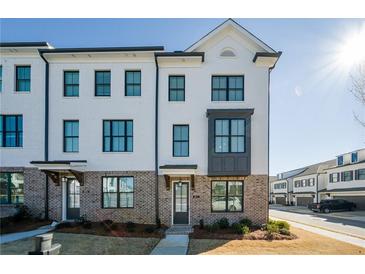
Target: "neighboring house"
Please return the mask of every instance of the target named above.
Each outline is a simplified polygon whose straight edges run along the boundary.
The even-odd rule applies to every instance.
[[[321,190],[320,193],[321,199],[334,198],[344,199],[356,203],[358,209],[365,209],[365,149],[360,149],[355,151],[354,151],[337,156],[336,163],[331,167],[325,169],[327,182],[326,187]]]
[[[166,52],[161,46],[110,48],[53,48],[46,43],[1,43],[1,138],[0,178],[1,182],[1,211],[19,204],[27,205],[33,215],[45,216],[58,221],[85,217],[93,222],[109,219],[119,222],[154,223],[158,221],[169,226],[175,224],[198,224],[202,218],[207,224],[226,216],[232,223],[246,216],[259,225],[268,220],[269,76],[280,55],[230,18],[184,51]]]

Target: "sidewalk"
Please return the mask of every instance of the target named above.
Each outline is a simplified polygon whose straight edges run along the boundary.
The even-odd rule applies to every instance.
[[[24,239],[45,233],[46,233],[54,229],[54,228],[51,224],[49,225],[40,227],[37,229],[29,231],[14,233],[2,235],[0,237],[0,244],[2,244],[19,240]]]
[[[162,239],[153,250],[152,249],[151,255],[186,255],[187,253],[189,241],[189,236],[187,235],[167,235],[166,238]]]

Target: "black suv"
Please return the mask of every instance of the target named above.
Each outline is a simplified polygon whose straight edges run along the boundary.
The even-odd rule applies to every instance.
[[[324,200],[319,203],[313,203],[308,205],[308,208],[314,211],[320,212],[329,213],[332,211],[350,211],[356,208],[356,204],[342,199],[326,199],[328,200]]]

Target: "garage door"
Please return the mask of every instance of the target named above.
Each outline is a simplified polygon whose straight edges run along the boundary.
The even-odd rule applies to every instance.
[[[311,197],[297,197],[297,206],[308,206],[308,204],[313,203],[313,198]]]
[[[286,205],[286,198],[284,197],[276,197],[276,204],[279,204]]]
[[[352,202],[356,204],[356,209],[361,210],[365,210],[365,196],[336,196],[333,198],[343,199]]]

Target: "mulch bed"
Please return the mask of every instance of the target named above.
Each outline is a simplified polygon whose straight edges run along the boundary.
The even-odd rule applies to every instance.
[[[38,228],[42,226],[48,225],[52,222],[51,221],[32,219],[21,219],[23,220],[11,221],[1,221],[2,222],[0,230],[0,235],[11,233],[21,232],[33,230]]]
[[[194,232],[188,236],[192,239],[207,239],[242,240],[292,240],[297,238],[296,234],[291,233],[291,235],[283,235],[278,233],[274,233],[270,236],[267,232],[258,228],[252,228],[250,233],[243,235],[238,234],[234,232],[231,228],[225,229],[220,229],[215,232],[209,232],[205,229],[201,229],[197,226],[194,227]]]
[[[102,236],[121,237],[130,237],[153,238],[163,238],[165,229],[164,227],[157,229],[150,233],[144,230],[148,227],[154,227],[154,225],[140,224],[136,224],[133,233],[127,230],[126,224],[118,223],[114,223],[111,225],[107,225],[100,222],[91,222],[91,228],[86,228],[81,225],[83,224],[73,223],[68,227],[56,228],[56,232],[67,233],[82,234],[86,234]]]

